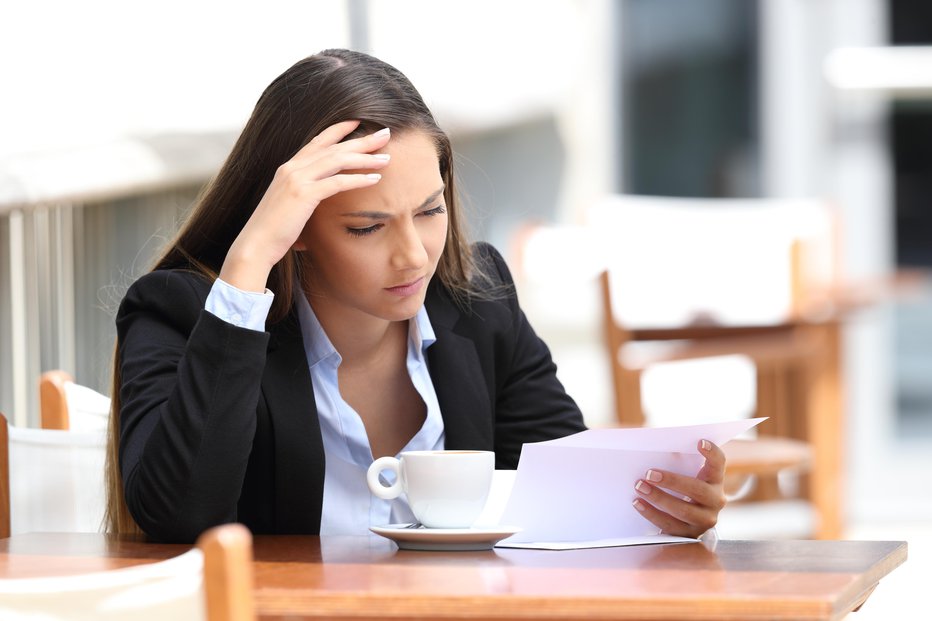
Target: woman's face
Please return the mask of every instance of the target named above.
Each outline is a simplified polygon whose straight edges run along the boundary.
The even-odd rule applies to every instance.
[[[443,193],[444,188],[435,143],[426,133],[411,131],[392,136],[384,152],[391,156],[389,164],[380,171],[382,178],[375,185],[338,194],[320,203],[298,240],[305,247],[312,264],[308,293],[316,313],[338,311],[341,317],[352,319],[358,313],[390,321],[406,320],[414,316],[423,304],[427,286],[435,271],[445,244],[448,222]]]

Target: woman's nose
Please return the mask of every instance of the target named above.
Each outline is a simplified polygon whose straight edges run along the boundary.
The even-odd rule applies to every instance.
[[[421,268],[428,258],[425,246],[413,221],[399,228],[398,227],[391,258],[393,267],[399,270]]]

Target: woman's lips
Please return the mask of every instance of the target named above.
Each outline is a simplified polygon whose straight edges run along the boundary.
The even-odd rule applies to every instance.
[[[385,289],[390,293],[402,297],[406,297],[417,293],[421,288],[424,281],[424,276],[414,281],[405,284],[387,288]]]

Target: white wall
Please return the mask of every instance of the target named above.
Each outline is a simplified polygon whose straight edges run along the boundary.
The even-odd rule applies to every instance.
[[[349,34],[344,1],[315,2],[288,0],[261,3],[238,0],[163,0],[154,4],[116,0],[21,0],[4,3],[0,25],[0,86],[4,93],[0,127],[0,155],[100,142],[129,135],[189,131],[207,131],[241,127],[265,85],[297,60],[326,47],[347,46]]]

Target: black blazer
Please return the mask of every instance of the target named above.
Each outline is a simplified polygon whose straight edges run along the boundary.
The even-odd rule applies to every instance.
[[[120,458],[126,503],[137,523],[149,536],[166,541],[193,541],[205,528],[237,520],[256,533],[319,533],[325,464],[319,423],[302,336],[295,313],[263,332],[238,328],[203,310],[212,283],[200,274],[181,270],[161,270],[144,275],[130,287],[117,314],[121,409]],[[497,468],[516,468],[522,444],[564,436],[584,429],[581,413],[555,376],[556,368],[546,345],[537,337],[519,306],[510,274],[500,255],[489,246],[479,245],[476,250],[503,291],[495,300],[473,300],[468,311],[455,304],[436,279],[429,287],[425,303],[437,340],[427,351],[428,366],[442,413],[447,449],[495,450]]]

